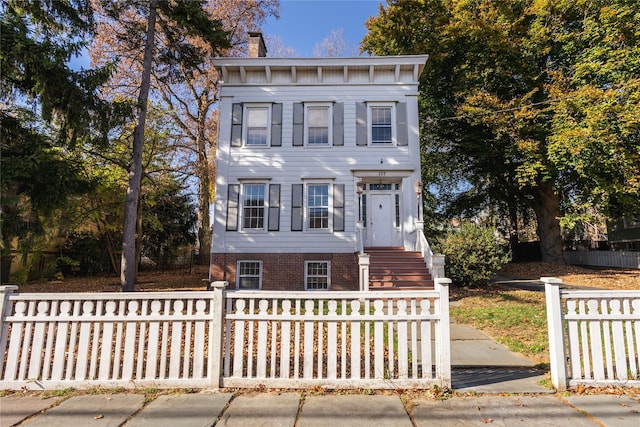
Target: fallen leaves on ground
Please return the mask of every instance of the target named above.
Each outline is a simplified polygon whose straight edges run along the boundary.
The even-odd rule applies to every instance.
[[[605,289],[628,290],[640,290],[640,269],[629,269],[598,267],[587,267],[557,264],[542,262],[527,262],[525,263],[511,263],[505,266],[499,273],[499,274],[516,278],[525,279],[538,279],[541,277],[554,277],[562,279],[563,283],[581,286]]]
[[[505,276],[523,279],[538,279],[542,277],[556,277],[562,279],[564,283],[575,285],[605,289],[634,290],[640,289],[640,270],[629,269],[584,267],[540,262],[529,262],[525,263],[510,263],[498,273]],[[207,290],[208,266],[199,266],[184,269],[158,272],[140,272],[136,286],[136,291],[193,290]],[[77,277],[56,281],[27,283],[19,286],[19,292],[120,292],[120,278],[115,276],[97,276],[95,277]]]
[[[190,268],[156,272],[143,272],[139,273],[135,291],[196,291],[207,290],[208,266],[197,265]],[[23,285],[19,285],[19,292],[119,292],[121,288],[119,276],[95,276],[93,277],[72,277],[54,281],[28,283]]]

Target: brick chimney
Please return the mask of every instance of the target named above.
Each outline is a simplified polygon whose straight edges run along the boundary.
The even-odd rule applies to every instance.
[[[266,57],[267,51],[263,36],[261,32],[249,32],[248,47],[248,57],[253,58],[262,57]]]

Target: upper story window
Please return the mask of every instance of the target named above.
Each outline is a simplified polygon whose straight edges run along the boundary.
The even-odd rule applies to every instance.
[[[407,121],[407,102],[356,102],[356,146],[376,146],[380,147],[399,146],[407,146],[409,143],[409,129]]]
[[[281,146],[282,138],[282,103],[232,103],[230,147],[266,147],[270,146],[275,147]]]
[[[243,184],[243,190],[242,201],[243,205],[242,210],[242,216],[243,220],[242,225],[243,229],[256,229],[263,230],[265,223],[265,192],[266,184],[252,183],[250,184]]]
[[[269,146],[270,106],[266,105],[251,105],[245,107],[245,137],[244,144],[247,146]]]
[[[375,104],[369,104],[369,143],[372,145],[393,144],[395,139],[393,122],[395,123],[393,105]]]
[[[305,146],[312,147],[344,146],[344,104],[339,102],[295,102],[293,105],[292,117],[293,121],[292,138],[292,146],[297,147]]]
[[[331,143],[330,139],[332,132],[331,108],[330,104],[305,104],[305,142],[307,146],[329,146]]]

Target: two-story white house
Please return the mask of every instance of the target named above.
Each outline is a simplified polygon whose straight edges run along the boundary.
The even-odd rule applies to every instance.
[[[416,191],[421,175],[418,112],[418,83],[428,55],[408,56],[338,58],[267,58],[261,34],[251,33],[249,58],[219,58],[214,62],[222,79],[219,95],[219,119],[214,217],[210,280],[228,280],[231,288],[281,290],[356,290],[361,287],[359,266],[375,248],[393,248],[396,253],[415,249],[419,201]]]

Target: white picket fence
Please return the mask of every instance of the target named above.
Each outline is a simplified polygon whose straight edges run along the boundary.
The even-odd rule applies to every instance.
[[[206,338],[216,336],[214,326],[216,299],[221,297],[214,292],[130,293],[41,293],[9,293],[4,291],[0,341],[0,354],[4,355],[0,371],[0,388],[50,389],[54,388],[103,386],[114,387],[142,387],[151,386],[176,387],[209,387],[218,384],[211,375],[214,370],[212,341]]]
[[[594,290],[570,290],[560,289],[562,281],[556,278],[541,278],[545,285],[552,384],[560,391],[577,385],[604,386],[621,386],[640,387],[640,290],[626,291]]]
[[[210,292],[19,294],[14,286],[0,287],[0,389],[49,389],[69,387],[81,388],[98,386],[131,388],[140,387],[178,388],[259,387],[298,388],[312,386],[332,388],[381,388],[451,386],[449,330],[448,279],[439,279],[435,291],[405,292],[309,292],[303,293],[224,291],[225,282],[214,282],[214,290]]]
[[[427,388],[435,385],[450,386],[450,363],[448,289],[439,282],[435,291],[309,293],[255,292],[234,292],[226,294],[226,330],[232,332],[226,335],[223,382],[224,387],[250,387],[259,383],[268,387],[291,388],[320,386],[330,388],[356,387],[367,388]]]
[[[608,267],[640,269],[640,252],[636,251],[567,251],[563,252],[564,259],[568,264],[575,265],[582,265]]]

